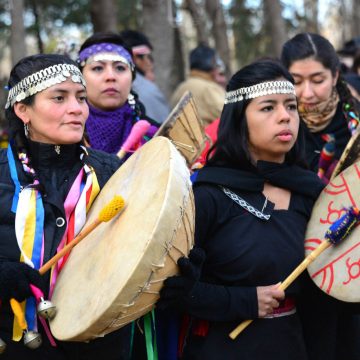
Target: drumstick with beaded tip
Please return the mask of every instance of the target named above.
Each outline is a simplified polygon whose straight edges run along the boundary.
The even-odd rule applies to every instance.
[[[122,210],[125,204],[123,197],[119,195],[117,195],[112,198],[112,200],[103,207],[98,216],[96,220],[95,220],[81,231],[80,231],[78,235],[61,250],[39,269],[39,273],[42,275],[48,271],[58,260],[64,256],[76,245],[82,240],[91,232],[102,222],[108,222]]]
[[[344,215],[329,227],[325,234],[325,240],[303,260],[285,280],[277,287],[281,290],[285,290],[292,282],[296,280],[299,275],[307,268],[309,264],[315,260],[323,251],[332,245],[336,245],[346,238],[355,227],[360,220],[360,212],[358,208],[354,207],[348,207]],[[235,340],[236,338],[253,320],[245,320],[232,331],[229,335],[231,339]]]
[[[139,120],[133,126],[129,135],[123,144],[120,150],[117,154],[117,156],[121,159],[123,159],[128,152],[133,148],[135,144],[139,143],[141,139],[147,132],[151,126],[151,125],[148,121],[144,120]]]

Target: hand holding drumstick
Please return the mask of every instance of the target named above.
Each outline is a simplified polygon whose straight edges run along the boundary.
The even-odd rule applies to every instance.
[[[332,245],[335,245],[345,239],[358,223],[360,220],[360,210],[354,207],[350,207],[346,209],[345,214],[338,220],[330,226],[325,235],[325,240],[303,260],[303,261],[278,287],[279,290],[285,290],[308,266],[314,260],[326,249]],[[234,340],[253,320],[244,321],[228,335]]]
[[[279,284],[267,286],[261,286],[257,287],[258,309],[258,314],[259,318],[263,318],[268,315],[272,314],[274,310],[279,306],[279,302],[285,298],[285,294],[283,290],[279,289],[280,282]]]
[[[127,155],[125,154],[129,153],[134,146],[139,143],[142,138],[147,132],[151,126],[151,125],[148,121],[144,120],[139,120],[133,126],[129,135],[123,144],[117,155],[120,159],[122,159]]]

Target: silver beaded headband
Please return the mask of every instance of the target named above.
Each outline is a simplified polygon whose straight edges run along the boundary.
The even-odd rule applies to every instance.
[[[110,53],[102,52],[104,53],[99,53],[94,55],[90,57],[85,61],[81,63],[81,66],[83,66],[90,63],[98,61],[110,61],[115,62],[117,61],[122,63],[126,65],[133,71],[134,69],[134,64],[129,62],[125,57],[115,53]]]
[[[81,83],[85,88],[86,84],[81,72],[77,66],[70,64],[58,64],[46,68],[26,77],[10,89],[5,107],[6,109],[18,102],[20,102],[25,99],[54,85],[66,81],[70,77],[74,83]]]
[[[291,94],[295,95],[295,87],[291,82],[287,81],[272,81],[268,82],[264,82],[252,86],[240,88],[234,91],[226,92],[225,97],[225,104],[234,103],[246,99],[250,99],[271,94]]]

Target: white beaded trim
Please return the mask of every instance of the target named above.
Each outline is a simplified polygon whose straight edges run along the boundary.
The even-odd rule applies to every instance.
[[[5,109],[13,105],[17,102],[20,102],[26,98],[44,90],[56,84],[62,83],[70,77],[73,82],[80,83],[85,87],[86,86],[85,81],[80,70],[77,66],[70,64],[58,64],[46,68],[26,77],[10,89],[5,107]]]
[[[114,62],[117,61],[121,62],[125,64],[133,71],[135,66],[131,63],[124,57],[118,54],[111,52],[107,53],[106,52],[102,53],[98,53],[91,56],[85,61],[84,61],[79,65],[84,66],[87,64],[97,61],[110,61]]]
[[[240,88],[236,90],[232,91],[226,93],[225,98],[225,104],[234,103],[246,99],[250,99],[271,94],[291,94],[295,95],[295,87],[291,82],[287,81],[271,81],[269,82],[265,82],[251,86],[247,87]]]

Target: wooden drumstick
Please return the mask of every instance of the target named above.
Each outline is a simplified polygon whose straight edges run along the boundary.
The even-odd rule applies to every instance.
[[[90,224],[80,232],[76,237],[39,269],[39,273],[42,275],[48,271],[58,260],[64,256],[76,245],[82,240],[100,224],[100,223],[109,221],[122,210],[125,204],[124,200],[121,196],[117,195],[107,204],[106,204],[100,212],[96,220]]]
[[[117,154],[117,156],[121,159],[123,159],[128,152],[132,149],[134,145],[138,143],[141,139],[144,136],[151,126],[151,125],[148,121],[144,120],[139,120],[133,126],[129,135],[123,144],[120,150]]]
[[[332,245],[335,245],[345,239],[357,224],[360,219],[359,209],[352,207],[346,209],[346,213],[338,220],[330,226],[325,235],[325,240],[303,260],[285,280],[279,285],[278,289],[284,290],[294,282],[297,278],[308,266],[312,262],[326,249]],[[251,324],[253,320],[245,320],[232,331],[229,335],[231,339],[235,340],[238,335],[249,325]]]

